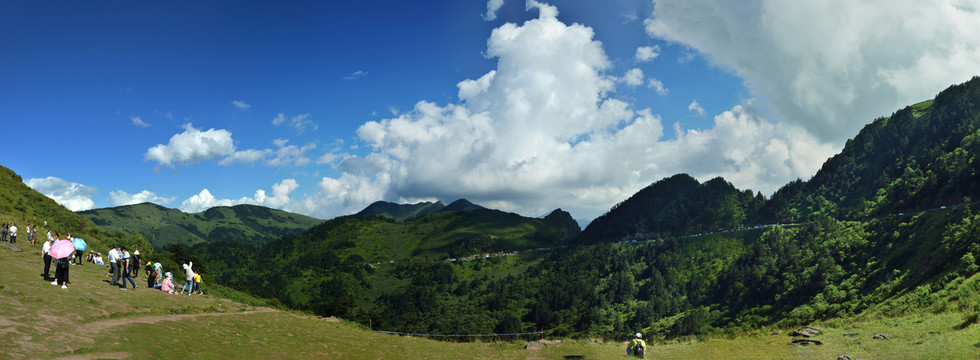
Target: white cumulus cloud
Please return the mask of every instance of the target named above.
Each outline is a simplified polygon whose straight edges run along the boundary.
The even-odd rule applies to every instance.
[[[189,165],[198,163],[215,158],[232,154],[235,150],[231,132],[223,129],[219,130],[211,129],[204,131],[195,128],[188,122],[184,127],[184,132],[174,135],[166,145],[160,144],[148,149],[144,156],[145,160],[154,161],[163,166],[174,168],[178,166]]]
[[[702,116],[705,114],[705,110],[703,108],[697,101],[698,100],[694,100],[688,105],[688,110],[700,116]]]
[[[45,178],[33,178],[23,181],[26,185],[46,196],[54,200],[59,204],[72,211],[82,211],[91,209],[95,206],[92,197],[98,193],[98,188],[64,180],[60,178],[50,176]]]
[[[496,13],[502,6],[504,2],[503,0],[488,0],[487,5],[487,10],[483,17],[484,20],[489,21],[495,20],[497,17]]]
[[[257,190],[252,197],[243,197],[239,199],[219,199],[214,197],[208,189],[204,189],[200,192],[183,201],[179,207],[182,211],[191,213],[203,211],[216,206],[231,206],[245,204],[258,205],[273,208],[281,209],[290,204],[291,200],[290,196],[298,187],[298,183],[293,179],[284,179],[279,183],[272,186],[271,193],[268,193],[264,190]]]
[[[665,87],[663,83],[657,79],[653,78],[649,78],[647,86],[655,90],[657,94],[662,96],[668,94],[669,90]]]
[[[635,86],[642,85],[644,78],[644,74],[642,70],[637,68],[633,68],[626,73],[620,80],[630,86]]]
[[[113,206],[118,206],[131,205],[149,202],[161,205],[165,205],[174,201],[177,197],[166,197],[160,196],[153,192],[147,190],[143,190],[138,193],[130,194],[121,190],[111,191],[108,198],[109,203]]]
[[[539,12],[539,16],[522,24],[505,23],[492,31],[485,54],[497,61],[496,67],[478,78],[458,82],[458,103],[439,104],[422,99],[412,109],[383,120],[366,122],[357,131],[358,138],[372,150],[363,157],[332,152],[318,160],[337,164],[340,176],[321,178],[317,192],[290,203],[291,210],[327,217],[354,212],[377,200],[408,202],[433,198],[451,200],[459,197],[526,214],[541,214],[560,206],[579,217],[595,217],[652,182],[683,171],[703,180],[724,175],[737,186],[770,193],[788,180],[811,175],[832,150],[799,128],[775,124],[761,116],[753,99],[715,117],[714,129],[685,131],[675,127],[676,138],[665,141],[661,115],[610,96],[618,83],[632,86],[643,84],[644,74],[638,68],[622,77],[611,75],[611,63],[591,28],[578,24],[568,25],[558,20],[558,8],[531,0],[526,7]],[[659,81],[649,77],[651,87],[667,92]]]
[[[651,61],[655,59],[659,56],[660,52],[660,47],[656,45],[652,46],[646,46],[638,47],[634,56],[634,59],[639,62],[647,62]]]
[[[946,87],[969,80],[980,67],[980,7],[974,1],[952,0],[921,1],[913,0],[806,1],[751,0],[735,2],[716,0],[655,0],[652,16],[645,21],[646,29],[651,36],[691,47],[717,66],[734,71],[754,94],[772,104],[779,121],[799,125],[824,140],[840,144],[876,117],[887,115],[904,106],[930,98]]]

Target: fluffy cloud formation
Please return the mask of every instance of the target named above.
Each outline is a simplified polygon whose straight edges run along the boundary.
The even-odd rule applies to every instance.
[[[649,78],[648,81],[647,87],[654,89],[657,94],[662,96],[668,94],[669,90],[664,86],[662,82],[654,78]]]
[[[702,106],[698,103],[696,99],[689,104],[688,109],[690,111],[691,111],[699,116],[703,116],[705,113],[705,111]]]
[[[649,46],[644,46],[637,48],[634,59],[639,62],[648,62],[656,59],[659,55],[660,50],[659,46],[655,45],[651,47]]]
[[[92,209],[94,206],[93,196],[99,192],[97,188],[67,181],[56,177],[48,177],[44,178],[34,178],[25,180],[24,183],[35,190],[54,200],[58,203],[72,211],[82,211]]]
[[[290,204],[293,210],[325,217],[357,211],[379,199],[402,202],[436,198],[450,200],[461,197],[501,209],[536,215],[561,207],[580,217],[595,217],[650,183],[679,172],[686,172],[702,180],[724,175],[737,186],[770,193],[790,179],[809,176],[833,150],[795,127],[772,124],[760,116],[752,100],[716,117],[714,129],[685,131],[675,125],[676,138],[664,141],[663,119],[648,109],[637,109],[625,101],[610,97],[617,84],[643,84],[642,71],[631,71],[621,78],[610,75],[611,63],[590,28],[579,24],[567,25],[558,20],[556,7],[530,0],[526,7],[539,10],[539,17],[520,25],[507,23],[492,31],[485,54],[497,60],[497,68],[476,79],[462,80],[458,85],[459,103],[442,105],[420,100],[412,110],[392,118],[365,123],[357,130],[358,138],[373,149],[367,156],[346,156],[339,161],[340,177],[321,179],[317,193]],[[322,161],[337,161],[336,154]]]
[[[642,70],[637,68],[633,68],[626,73],[620,80],[630,86],[637,86],[643,84],[644,74]]]
[[[504,2],[503,0],[488,0],[487,5],[487,12],[483,16],[483,20],[490,21],[495,20],[497,16],[496,13],[502,6]]]
[[[179,209],[185,212],[191,213],[200,212],[216,206],[231,206],[243,204],[247,204],[264,206],[272,208],[282,208],[290,203],[290,196],[298,187],[298,183],[293,179],[284,179],[279,183],[272,186],[271,194],[267,194],[265,190],[257,190],[253,197],[245,197],[238,199],[218,199],[213,196],[208,189],[204,189],[199,193],[190,197],[182,202]]]
[[[737,2],[713,0],[656,0],[652,16],[645,22],[648,33],[655,37],[691,46],[717,65],[734,71],[754,94],[771,102],[780,120],[798,124],[824,140],[840,144],[874,118],[887,115],[901,107],[930,98],[950,85],[967,81],[980,67],[980,6],[961,0],[941,0],[925,2],[912,0],[818,1],[805,2],[764,0]]]
[[[163,205],[168,204],[174,201],[177,197],[163,197],[156,194],[156,193],[145,190],[135,194],[130,194],[120,190],[110,192],[108,199],[109,203],[113,206],[133,205],[148,202]]]
[[[173,168],[180,166],[194,164],[222,156],[231,155],[235,150],[231,132],[223,129],[219,130],[211,129],[204,131],[195,128],[188,122],[184,127],[184,132],[174,135],[167,145],[159,144],[147,150],[144,156],[145,160],[154,161],[160,165]]]

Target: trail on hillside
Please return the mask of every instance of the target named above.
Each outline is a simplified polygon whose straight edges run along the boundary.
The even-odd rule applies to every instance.
[[[145,316],[121,318],[102,320],[89,323],[78,324],[72,333],[93,342],[91,335],[96,334],[114,327],[136,324],[154,324],[166,321],[178,321],[204,317],[233,316],[273,312],[277,311],[271,308],[259,307],[254,310],[237,312],[211,313],[183,314],[161,315]],[[63,360],[117,359],[126,359],[130,357],[130,354],[126,352],[114,352],[110,353],[74,354],[59,357],[56,359]],[[74,349],[69,349],[69,351],[74,351]],[[82,329],[86,331],[78,331]]]
[[[102,320],[90,323],[80,324],[78,328],[84,328],[87,332],[92,331],[97,332],[105,330],[113,327],[134,324],[153,324],[164,321],[177,321],[202,317],[241,315],[261,313],[274,312],[274,309],[262,307],[259,307],[254,310],[238,312],[210,313],[186,314],[160,315],[122,318]]]

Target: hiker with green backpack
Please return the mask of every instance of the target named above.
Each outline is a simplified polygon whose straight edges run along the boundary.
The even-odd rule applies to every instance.
[[[631,355],[635,356],[639,358],[644,358],[646,345],[642,337],[642,333],[636,333],[633,338],[629,343],[627,347],[627,355]]]

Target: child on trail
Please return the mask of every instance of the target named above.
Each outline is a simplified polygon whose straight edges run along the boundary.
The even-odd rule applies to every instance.
[[[635,356],[639,358],[644,358],[646,345],[642,338],[642,333],[636,333],[633,338],[629,343],[627,347],[627,355],[631,355]]]

